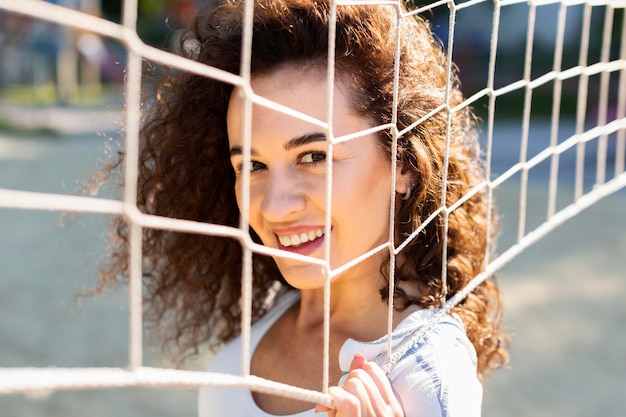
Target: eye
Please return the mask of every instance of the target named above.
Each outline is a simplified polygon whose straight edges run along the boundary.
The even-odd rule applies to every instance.
[[[250,172],[253,173],[267,168],[268,167],[264,164],[258,161],[254,160],[250,162]],[[236,173],[241,173],[243,170],[243,160],[235,165],[235,169]]]
[[[299,158],[299,162],[305,164],[315,164],[323,162],[326,160],[326,153],[324,152],[319,151],[316,151],[312,152],[308,152],[301,154]]]
[[[260,162],[256,161],[251,161],[251,172],[259,171],[267,168],[268,167],[264,164]]]

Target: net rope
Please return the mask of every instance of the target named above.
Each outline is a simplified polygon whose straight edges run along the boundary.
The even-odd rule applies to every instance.
[[[382,368],[388,372],[402,355],[428,332],[431,327],[484,280],[563,223],[602,199],[626,187],[625,157],[626,153],[626,23],[617,29],[620,44],[619,57],[611,60],[616,10],[624,14],[624,0],[570,1],[535,1],[507,0],[494,2],[487,85],[454,108],[448,105],[449,84],[446,89],[446,103],[402,131],[397,130],[395,110],[391,123],[341,137],[333,137],[332,102],[334,71],[334,24],[329,34],[327,123],[320,121],[255,95],[250,86],[250,61],[253,2],[247,2],[244,23],[243,51],[240,76],[201,64],[144,44],[137,32],[137,0],[124,0],[121,24],[39,0],[0,0],[0,11],[19,14],[79,30],[86,30],[121,42],[126,49],[128,58],[125,85],[125,186],[122,200],[0,189],[0,208],[122,215],[130,226],[130,308],[129,355],[128,368],[0,368],[0,394],[39,394],[57,391],[125,387],[196,387],[213,385],[248,388],[257,391],[332,406],[330,396],[325,393],[328,387],[329,349],[329,300],[331,279],[377,253],[386,251],[395,256],[432,221],[441,214],[446,225],[448,215],[478,192],[489,191],[489,206],[494,189],[517,174],[521,175],[519,216],[516,242],[496,258],[461,291],[450,298],[430,324],[410,335],[392,353],[390,337],[387,361]],[[401,245],[393,246],[393,201],[390,213],[391,230],[389,242],[373,249],[354,260],[333,270],[329,265],[330,245],[326,241],[323,259],[315,259],[262,246],[253,242],[248,234],[249,194],[244,192],[240,227],[233,227],[160,217],[141,213],[136,205],[136,181],[138,170],[140,97],[142,74],[141,67],[144,60],[212,78],[240,87],[245,94],[243,187],[249,187],[251,109],[254,104],[273,108],[321,127],[327,135],[327,152],[332,161],[333,145],[389,128],[394,141],[435,113],[444,110],[450,115],[481,100],[488,100],[488,114],[486,122],[486,179],[453,205],[446,206],[444,192],[442,206],[427,219]],[[143,365],[141,237],[145,228],[236,238],[244,247],[242,287],[242,375],[238,376],[204,372],[147,367]],[[249,374],[253,252],[318,264],[325,269],[324,383],[322,393],[269,381]],[[520,3],[528,4],[529,8],[522,79],[496,88],[496,64],[501,9]],[[515,92],[524,94],[519,160],[492,180],[491,168],[494,139],[496,99]],[[552,70],[533,79],[532,64],[537,8],[550,4],[559,5],[557,32]],[[534,156],[528,158],[528,149],[533,91],[552,82],[554,98],[551,113],[550,144]],[[398,39],[403,19],[443,6],[449,9],[448,71],[452,70],[456,21],[458,12],[488,1],[474,0],[458,3],[442,0],[404,14],[398,1],[338,1],[331,2],[331,19],[335,17],[336,6],[364,3],[397,6]],[[531,231],[527,230],[528,177],[530,170],[546,160],[550,163],[548,211],[545,221]],[[562,69],[567,12],[569,7],[584,5],[578,66]],[[575,197],[572,203],[558,210],[556,203],[560,156],[570,150],[576,152]],[[577,79],[578,83],[575,134],[559,142],[559,124],[563,82]],[[605,11],[599,62],[589,64],[591,15],[593,7],[603,7]],[[600,76],[597,122],[596,126],[585,129],[589,80],[592,76]],[[598,147],[594,187],[584,191],[585,145],[596,140]],[[611,76],[618,76],[617,103],[613,120],[609,120],[608,109]],[[615,136],[615,168],[610,179],[606,179],[607,145],[610,136]],[[330,235],[330,204],[332,192],[332,162],[327,165],[326,234]],[[446,262],[442,263],[442,277],[446,276]],[[391,305],[387,332],[391,333]],[[395,78],[397,86],[398,63],[396,59]],[[393,273],[394,264],[392,255],[390,268]],[[395,173],[395,154],[392,158]]]

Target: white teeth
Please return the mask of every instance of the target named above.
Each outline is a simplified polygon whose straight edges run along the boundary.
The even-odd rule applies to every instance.
[[[319,228],[319,229],[292,235],[279,235],[278,238],[281,245],[287,247],[293,246],[297,246],[307,242],[312,241],[324,235],[323,229]]]

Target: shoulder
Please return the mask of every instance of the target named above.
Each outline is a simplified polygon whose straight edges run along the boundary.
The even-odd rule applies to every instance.
[[[267,313],[252,325],[250,333],[250,349],[252,354],[261,339],[272,325],[294,304],[299,300],[299,293],[295,291],[291,291],[283,294],[279,295]],[[241,353],[242,345],[241,336],[239,336],[224,345],[214,356],[209,366],[208,371],[213,372],[219,372],[236,374],[240,373],[241,365]]]
[[[267,414],[261,411],[255,404],[248,388],[225,386],[207,386],[199,388],[198,403],[199,417],[226,416],[230,415],[241,416],[267,416]],[[237,337],[224,345],[216,354],[209,365],[207,371],[213,373],[240,376],[242,371],[241,360],[242,341],[241,337]],[[260,319],[252,326],[250,334],[250,349],[253,353],[259,341],[276,320],[291,306],[299,300],[299,292],[289,292],[279,296],[267,314]],[[308,416],[310,414],[302,414],[302,417]]]
[[[461,416],[480,416],[482,397],[482,386],[477,376],[476,367],[476,354],[473,346],[467,337],[461,321],[449,315],[445,315],[424,333],[422,337],[411,343],[408,349],[389,373],[389,377],[403,404],[406,416],[421,415],[427,412],[431,415]],[[429,324],[424,324],[425,316],[436,317],[432,312],[422,313],[412,319],[412,324],[417,327],[406,326],[404,332],[411,330],[415,334]]]

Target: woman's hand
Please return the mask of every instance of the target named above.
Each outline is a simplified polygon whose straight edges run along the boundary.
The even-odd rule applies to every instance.
[[[316,412],[327,412],[329,417],[404,417],[402,408],[392,389],[390,382],[380,367],[374,363],[368,362],[362,354],[356,353],[352,362],[348,379],[340,386],[330,387],[328,393],[332,397],[335,408],[331,409],[322,405],[316,406]]]

